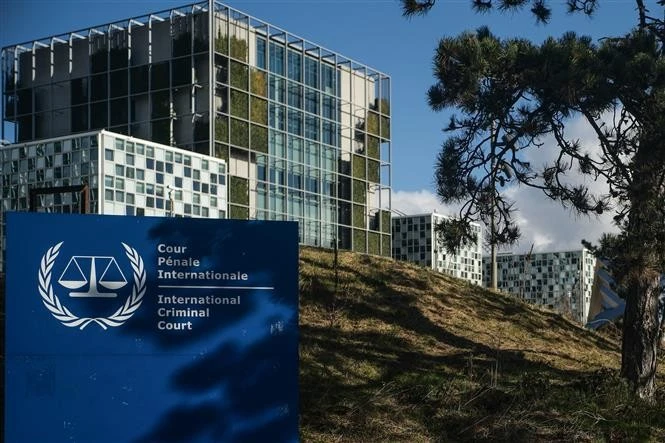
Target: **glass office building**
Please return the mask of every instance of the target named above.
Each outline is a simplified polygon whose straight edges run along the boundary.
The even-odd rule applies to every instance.
[[[0,147],[0,242],[0,269],[3,269],[5,246],[5,211],[29,211],[71,213],[87,212],[97,214],[227,218],[227,166],[225,161],[176,148],[105,131],[97,131],[76,135]]]
[[[548,252],[536,252],[529,254],[499,253],[497,259],[497,285],[499,290],[516,295],[528,302],[554,309],[573,318],[582,323],[586,323],[589,313],[591,297],[595,274],[596,258],[586,249],[579,250]],[[491,275],[490,268],[491,262],[490,257],[483,257],[484,270],[483,274],[485,286],[489,287]]]
[[[466,280],[477,285],[482,285],[482,230],[480,225],[472,222],[472,230],[477,236],[476,242],[464,245],[455,253],[451,253],[439,244],[436,231],[436,226],[449,217],[435,213],[428,214],[408,215],[393,217],[392,221],[393,247],[392,254],[394,259],[415,263],[448,275]]]
[[[228,166],[228,217],[244,219],[298,220],[301,243],[331,247],[336,240],[341,248],[390,256],[391,246],[390,213],[391,146],[390,141],[390,78],[384,74],[213,0],[2,48],[3,138],[19,144],[103,129],[225,160]]]

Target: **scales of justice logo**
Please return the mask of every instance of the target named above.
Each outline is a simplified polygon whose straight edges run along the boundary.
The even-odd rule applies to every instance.
[[[39,282],[38,286],[42,301],[51,314],[64,325],[70,327],[77,327],[82,330],[91,323],[95,323],[105,330],[109,327],[117,327],[125,323],[139,308],[146,290],[146,274],[143,261],[137,251],[125,243],[121,243],[124,249],[125,254],[132,268],[133,285],[131,292],[124,303],[112,315],[105,317],[84,317],[76,315],[60,301],[53,288],[52,275],[54,265],[64,242],[60,242],[48,249],[41,260],[38,276]],[[104,299],[117,298],[119,294],[115,291],[125,288],[129,283],[114,256],[94,256],[72,255],[57,281],[59,285],[69,290],[69,297],[80,299],[102,298]]]

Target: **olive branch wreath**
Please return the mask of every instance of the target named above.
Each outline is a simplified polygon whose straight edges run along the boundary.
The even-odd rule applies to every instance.
[[[39,291],[44,304],[54,317],[64,325],[70,327],[78,327],[82,330],[91,323],[95,323],[105,330],[109,327],[116,327],[121,325],[129,319],[141,305],[146,288],[146,276],[143,261],[135,249],[121,242],[124,248],[133,270],[134,284],[131,296],[127,298],[126,302],[109,317],[79,317],[72,313],[66,306],[62,305],[59,299],[54,293],[51,282],[51,274],[54,263],[59,253],[59,249],[64,242],[60,242],[47,250],[41,261],[39,272]]]

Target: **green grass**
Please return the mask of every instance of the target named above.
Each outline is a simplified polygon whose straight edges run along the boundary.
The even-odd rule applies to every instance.
[[[361,254],[340,253],[338,289],[336,295],[332,252],[302,247],[300,266],[301,342],[301,440],[308,442],[338,442],[527,441],[665,441],[665,407],[647,404],[633,398],[618,374],[620,347],[617,339],[588,331],[553,312],[533,307],[506,295],[494,293],[419,267]],[[664,397],[661,383],[658,396]]]

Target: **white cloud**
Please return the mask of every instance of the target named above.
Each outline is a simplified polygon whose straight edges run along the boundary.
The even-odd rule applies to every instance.
[[[612,213],[607,213],[600,216],[592,215],[581,215],[570,209],[563,208],[561,204],[548,198],[539,190],[521,187],[513,189],[510,196],[517,203],[516,220],[522,233],[519,245],[516,249],[522,251],[530,249],[532,243],[535,251],[545,251],[578,249],[582,247],[581,243],[582,239],[594,242],[605,232],[616,232],[616,228],[612,223]]]
[[[534,251],[572,250],[582,248],[581,240],[585,239],[594,242],[605,232],[615,232],[616,228],[612,224],[611,214],[605,214],[599,217],[593,216],[581,216],[570,210],[564,209],[561,204],[548,198],[539,190],[522,187],[515,187],[509,193],[511,198],[517,202],[516,221],[522,233],[519,244],[510,249],[515,252],[522,251],[528,251],[533,243]],[[440,203],[435,194],[428,190],[423,189],[418,191],[394,191],[392,196],[393,210],[398,213],[413,214],[436,212],[449,215],[457,215],[457,209]]]
[[[392,208],[395,213],[412,215],[424,213],[439,212],[437,213],[452,215],[452,211],[440,202],[436,196],[429,190],[422,189],[418,191],[404,191],[394,190],[392,194]]]
[[[516,204],[515,220],[519,226],[522,234],[519,244],[513,247],[512,251],[527,251],[533,246],[535,251],[548,251],[580,249],[582,239],[594,242],[605,232],[618,232],[612,221],[612,210],[600,216],[580,215],[573,210],[563,208],[560,202],[549,199],[542,191],[524,186],[515,186],[505,189],[504,193]],[[392,203],[395,210],[408,214],[426,213],[436,211],[440,213],[451,215],[457,214],[457,208],[443,205],[432,191],[423,189],[419,191],[393,191]],[[594,135],[583,120],[577,119],[570,122],[567,128],[569,138],[573,139],[577,138],[589,153],[594,154],[598,152],[597,141]],[[553,159],[558,153],[554,140],[546,140],[542,148],[531,150],[527,159],[537,168]],[[585,183],[593,193],[600,194],[606,192],[607,186],[603,181],[593,181],[590,177],[582,176],[577,171],[571,171],[569,177],[570,183]]]

